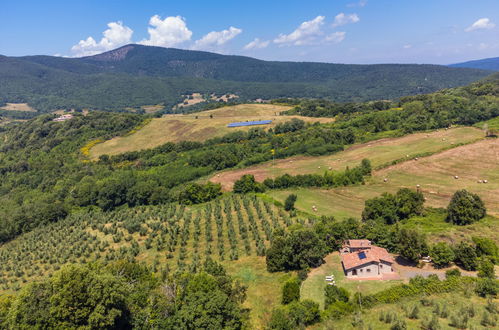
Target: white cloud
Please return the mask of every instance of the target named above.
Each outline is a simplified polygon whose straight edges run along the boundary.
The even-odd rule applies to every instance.
[[[359,2],[351,3],[347,4],[347,7],[364,7],[366,6],[368,1],[366,0],[360,0]]]
[[[495,27],[496,26],[495,23],[491,22],[489,18],[480,18],[470,26],[464,30],[467,32],[470,32],[475,30],[484,29],[491,29]]]
[[[338,43],[342,42],[345,38],[346,34],[346,32],[335,32],[331,34],[327,36],[326,36],[325,40],[329,42]]]
[[[258,38],[255,38],[255,39],[246,45],[244,47],[245,50],[256,49],[260,49],[265,48],[269,45],[270,41],[263,41]]]
[[[231,26],[229,29],[220,31],[214,31],[210,32],[194,43],[193,49],[212,49],[223,45],[234,38],[241,33],[242,33],[242,29],[236,28]]]
[[[407,44],[403,46],[404,49],[408,49],[412,48],[412,45],[411,44]]]
[[[332,26],[335,27],[336,27],[352,23],[356,23],[360,21],[360,19],[356,13],[347,15],[343,13],[339,13],[335,18],[334,22]]]
[[[111,22],[107,24],[108,29],[104,31],[102,39],[98,42],[90,36],[84,40],[80,40],[78,44],[74,45],[71,50],[74,56],[88,56],[93,55],[110,50],[131,42],[131,38],[133,33],[133,30],[126,26],[124,26],[122,22],[118,21],[119,22]]]
[[[325,16],[317,16],[315,19],[308,21],[303,22],[296,30],[289,34],[280,34],[275,40],[274,38],[274,43],[285,45],[304,45],[312,43],[316,38],[318,36],[322,34],[321,27],[324,23]]]
[[[159,15],[155,15],[150,18],[149,23],[150,27],[148,28],[149,38],[141,41],[140,44],[167,47],[171,47],[191,39],[192,33],[187,27],[185,20],[180,16],[170,16],[162,20]]]

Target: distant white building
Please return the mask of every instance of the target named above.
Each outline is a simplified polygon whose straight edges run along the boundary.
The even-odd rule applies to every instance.
[[[341,250],[341,259],[345,275],[350,278],[375,277],[385,274],[392,274],[394,271],[392,266],[394,261],[386,249],[372,245],[369,240],[347,240]]]
[[[53,120],[53,121],[58,122],[60,122],[72,119],[73,117],[73,115],[71,114],[63,114],[65,115],[61,115],[61,116],[54,119]]]

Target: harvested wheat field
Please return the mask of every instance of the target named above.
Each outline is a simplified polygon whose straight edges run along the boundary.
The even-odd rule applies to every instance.
[[[272,161],[242,169],[232,170],[217,173],[209,181],[221,183],[225,190],[231,190],[234,182],[245,174],[253,174],[258,181],[262,181],[266,178],[282,175],[286,173],[294,175],[299,174],[317,173],[321,174],[326,170],[343,170],[348,166],[353,167],[359,165],[362,159],[366,158],[371,160],[373,167],[375,167],[395,161],[415,158],[424,153],[433,153],[452,148],[458,144],[469,143],[483,138],[484,134],[481,130],[471,127],[460,127],[452,129],[435,131],[428,133],[420,133],[412,134],[398,138],[391,138],[383,139],[353,146],[342,152],[327,156],[315,157],[299,156],[275,161],[274,167]]]
[[[465,189],[478,194],[483,200],[490,215],[499,216],[499,139],[486,139],[467,145],[444,151],[431,156],[405,162],[374,172],[372,177],[366,185],[345,187],[330,189],[299,189],[295,192],[298,196],[297,206],[307,212],[311,212],[311,205],[317,205],[318,214],[333,215],[339,218],[354,217],[359,218],[364,207],[365,200],[378,196],[384,192],[394,193],[400,188],[405,187],[415,189],[419,184],[421,190],[427,199],[425,205],[435,207],[446,207],[452,195],[456,190]],[[277,191],[269,193],[279,200],[284,200],[290,191]]]
[[[243,105],[230,106],[217,109],[184,115],[180,114],[166,115],[160,118],[156,118],[135,133],[127,136],[117,137],[97,145],[91,149],[91,157],[95,159],[104,154],[114,155],[125,152],[152,148],[168,142],[193,141],[202,141],[239,130],[247,130],[251,127],[228,128],[227,124],[234,122],[260,120],[272,120],[272,124],[261,126],[251,126],[268,128],[273,127],[277,124],[296,118],[309,122],[331,122],[335,119],[327,118],[315,118],[296,116],[280,116],[279,113],[290,109],[291,107],[266,104],[241,104]]]
[[[2,107],[0,107],[0,110],[13,111],[35,112],[37,111],[31,107],[26,103],[6,103],[6,105]]]

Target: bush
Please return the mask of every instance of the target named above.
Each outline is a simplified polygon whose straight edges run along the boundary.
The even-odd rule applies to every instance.
[[[480,262],[479,264],[478,271],[478,277],[495,279],[495,272],[494,265],[489,259],[484,257]]]
[[[291,194],[286,198],[284,208],[286,211],[290,211],[295,209],[294,205],[297,199],[297,195],[295,194]]]
[[[294,301],[299,301],[300,299],[300,284],[298,280],[296,279],[291,279],[286,282],[283,286],[282,291],[282,304],[288,304]]]
[[[475,222],[481,219],[485,216],[486,212],[484,204],[478,195],[469,192],[465,190],[458,190],[453,196],[447,209],[448,212],[447,221],[453,223],[457,225],[467,225]]]
[[[325,301],[325,307],[328,308],[328,306],[338,301],[348,303],[350,294],[346,289],[335,286],[330,285],[326,285],[324,289]]]
[[[488,278],[481,278],[477,283],[475,291],[479,296],[484,297],[489,296],[496,297],[499,292],[499,285],[497,280]]]
[[[431,247],[430,251],[430,255],[432,259],[432,262],[438,267],[444,267],[449,265],[455,258],[454,252],[450,246],[446,243],[444,242],[440,242],[436,244]]]
[[[466,270],[471,270],[469,271],[476,270],[478,264],[478,258],[475,246],[469,242],[463,241],[454,248],[455,260],[460,266]]]
[[[445,274],[446,276],[446,278],[453,277],[453,276],[456,277],[460,277],[461,275],[461,273],[459,269],[457,268],[452,268],[454,269],[447,270]]]
[[[387,193],[382,194],[380,197],[366,200],[364,210],[362,214],[362,219],[365,221],[371,220],[380,221],[390,225],[402,220],[409,218],[413,216],[422,214],[424,201],[424,197],[421,192],[417,192],[406,188],[402,188],[394,195]]]
[[[244,175],[238,180],[234,183],[233,191],[236,193],[240,193],[242,194],[252,192],[262,192],[265,190],[263,185],[255,181],[255,179],[253,175],[247,174],[245,175]]]

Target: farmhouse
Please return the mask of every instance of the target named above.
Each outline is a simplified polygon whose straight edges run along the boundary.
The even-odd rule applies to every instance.
[[[393,274],[394,271],[392,266],[394,262],[392,257],[389,254],[386,249],[372,245],[369,240],[347,240],[341,250],[341,259],[344,271],[347,277],[352,278],[358,278],[381,277],[385,274]]]

